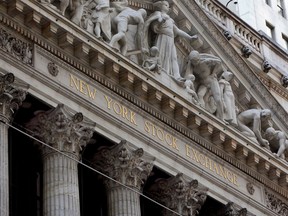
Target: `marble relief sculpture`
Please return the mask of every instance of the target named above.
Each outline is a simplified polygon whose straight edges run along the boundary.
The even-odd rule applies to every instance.
[[[260,145],[261,146],[269,148],[269,144],[268,140],[264,139],[261,134],[261,129],[262,131],[261,125],[261,121],[263,121],[267,120],[271,118],[271,111],[268,109],[250,109],[240,113],[238,116],[238,127],[242,134],[246,136],[252,140],[259,143]],[[251,127],[251,129],[249,125],[253,125]]]
[[[159,51],[158,47],[154,46],[152,47],[151,47],[149,51],[147,50],[143,51],[144,53],[145,58],[144,59],[142,65],[143,68],[148,70],[150,71],[154,71],[160,74],[161,72],[161,62],[159,56]]]
[[[111,10],[110,5],[109,0],[95,0],[90,4],[90,8],[93,4],[95,5],[94,10],[92,10],[91,16],[91,20],[94,25],[94,32],[97,38],[99,38],[103,37],[108,40],[112,39],[111,38],[111,18],[110,13],[112,12],[112,8]]]
[[[211,100],[211,95],[216,105],[216,114],[218,118],[222,120],[226,123],[228,123],[224,118],[224,107],[222,99],[221,94],[219,83],[217,79],[217,74],[223,71],[221,61],[219,58],[211,54],[201,53],[201,55],[198,51],[194,50],[190,52],[188,57],[188,61],[186,69],[186,76],[190,74],[194,74],[198,83],[197,93],[199,100],[199,102],[202,107],[207,109],[210,104],[211,103],[207,100]]]
[[[119,4],[114,4],[115,8],[118,13],[112,20],[112,26],[115,26],[116,30],[116,34],[112,37],[110,42],[109,45],[114,48],[118,50],[118,44],[119,46],[122,54],[126,56],[127,50],[127,39],[125,34],[128,30],[128,25],[137,25],[137,32],[136,36],[140,44],[141,39],[141,35],[143,35],[143,31],[144,21],[147,15],[146,10],[142,9],[136,10],[130,8],[127,5]]]
[[[228,123],[233,125],[237,125],[237,120],[235,103],[235,99],[234,94],[231,87],[230,82],[233,77],[233,73],[228,71],[224,71],[221,76],[219,82],[220,89],[223,103],[224,107],[224,118]]]
[[[192,74],[189,74],[186,78],[186,80],[184,82],[184,87],[187,93],[191,95],[192,98],[191,99],[194,104],[199,104],[199,101],[198,96],[196,92],[194,84],[195,78],[196,77]]]
[[[265,134],[265,138],[269,141],[271,152],[277,152],[273,154],[277,157],[279,157],[285,160],[285,153],[287,149],[288,151],[288,141],[286,137],[285,133],[279,130],[276,130],[272,127],[270,127],[266,129]]]
[[[177,35],[178,36],[185,38],[191,41],[198,39],[197,35],[192,36],[181,30],[176,26],[174,20],[167,14],[169,10],[169,3],[166,1],[158,1],[153,4],[156,11],[151,14],[145,22],[144,29],[144,43],[143,45],[144,49],[148,49],[149,45],[148,39],[149,37],[148,32],[149,34],[150,29],[157,35],[156,38],[155,46],[157,46],[159,50],[159,54],[162,67],[162,71],[166,73],[171,76],[177,80],[181,80],[177,58],[177,54],[174,39]]]

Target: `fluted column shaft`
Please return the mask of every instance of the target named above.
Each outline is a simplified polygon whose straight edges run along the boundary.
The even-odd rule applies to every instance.
[[[1,123],[0,126],[0,215],[3,216],[8,216],[9,214],[9,180],[8,159],[8,126],[4,124]]]
[[[118,187],[113,187],[111,188],[107,191],[109,208],[108,213],[109,216],[139,216],[141,215],[140,206],[140,195],[133,191],[122,186],[116,186]]]
[[[53,152],[43,156],[43,164],[44,162],[43,171],[43,197],[44,207],[43,205],[44,216],[80,216],[80,203],[79,198],[78,177],[78,173],[77,162],[57,152]],[[77,158],[74,154],[69,155],[77,160]]]

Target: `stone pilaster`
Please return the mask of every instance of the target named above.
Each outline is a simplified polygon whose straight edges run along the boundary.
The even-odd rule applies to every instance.
[[[198,214],[207,197],[207,188],[202,187],[198,185],[198,180],[192,180],[191,182],[187,182],[183,177],[181,173],[176,176],[168,179],[162,179],[158,181],[151,187],[150,192],[155,199],[162,203],[167,207],[175,212],[179,213],[180,215],[187,216],[194,216]],[[165,209],[163,215],[168,216],[175,216],[176,214],[171,211]]]
[[[11,85],[14,81],[14,75],[10,73],[7,74],[0,76],[0,121],[7,123],[11,122],[14,111],[18,109],[24,99],[25,99],[26,95],[25,91],[16,88]],[[8,159],[8,125],[1,123],[0,126],[0,216],[9,216],[9,182]]]
[[[78,176],[77,161],[79,158],[82,146],[85,146],[92,136],[93,132],[92,128],[85,126],[83,122],[82,124],[83,116],[80,112],[73,115],[65,109],[65,107],[61,104],[56,107],[56,108],[46,112],[39,112],[30,122],[27,126],[34,134],[33,135],[40,139],[45,143],[58,150],[58,151],[52,149],[47,146],[42,146],[43,168],[43,208],[44,216],[62,216],[66,215],[73,216],[80,216],[80,207],[78,181]]]
[[[142,191],[142,186],[151,172],[153,165],[154,158],[146,156],[144,156],[144,152],[142,148],[134,150],[128,145],[126,141],[121,141],[120,144],[114,146],[110,148],[105,148],[99,151],[95,156],[94,164],[96,168],[100,170],[115,180],[123,184],[123,185],[111,180],[105,178],[105,184],[107,189],[108,203],[108,216],[141,216],[140,201],[140,196],[138,192]],[[127,188],[122,185],[127,186],[133,190]]]

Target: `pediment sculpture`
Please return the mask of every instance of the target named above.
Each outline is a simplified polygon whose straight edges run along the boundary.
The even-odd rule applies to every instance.
[[[245,136],[254,142],[268,149],[270,148],[269,143],[272,143],[271,150],[278,157],[285,158],[284,152],[288,148],[282,132],[274,131],[261,127],[261,121],[267,118],[271,118],[271,111],[267,109],[254,109],[242,107],[241,112],[239,112],[231,83],[234,76],[233,71],[229,71],[218,56],[211,53],[203,53],[193,48],[192,43],[199,40],[198,35],[191,35],[180,29],[175,21],[169,14],[169,1],[154,1],[153,6],[153,10],[147,11],[142,8],[139,9],[130,7],[127,0],[119,0],[115,1],[103,0],[62,0],[54,3],[50,0],[39,0],[40,2],[53,8],[77,25],[108,45],[114,50],[120,53],[141,66],[144,69],[159,77],[166,76],[189,98],[191,103],[201,107],[217,117],[226,124],[236,128]],[[176,37],[183,38],[190,46],[190,51],[184,59],[180,59],[176,46]],[[268,139],[263,138],[265,129]]]

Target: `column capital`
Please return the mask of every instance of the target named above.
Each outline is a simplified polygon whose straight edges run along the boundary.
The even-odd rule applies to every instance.
[[[182,173],[178,173],[175,177],[171,177],[167,179],[162,179],[156,182],[151,188],[151,193],[153,197],[157,200],[164,203],[167,207],[176,212],[184,216],[194,216],[198,214],[207,197],[207,188],[198,185],[198,180],[193,180],[189,182],[185,180]],[[175,214],[167,210],[165,215],[173,215]]]
[[[247,216],[247,212],[248,213],[246,208],[240,208],[242,209],[237,208],[235,204],[233,202],[229,202],[225,205],[224,216]]]
[[[127,186],[135,188],[140,190],[143,183],[147,178],[149,176],[152,169],[155,158],[144,155],[144,152],[142,148],[135,149],[130,146],[126,141],[127,140],[123,140],[119,143],[111,147],[105,147],[95,154],[94,159],[94,166],[104,172],[112,178],[118,181]],[[108,187],[118,186],[118,184],[109,180],[105,182]]]
[[[5,122],[10,122],[12,118],[12,116],[15,110],[19,109],[20,105],[21,105],[23,100],[25,100],[27,92],[23,90],[12,85],[14,82],[15,78],[13,74],[12,73],[8,73],[4,75],[0,75],[0,120],[4,121]]]
[[[83,146],[85,146],[93,135],[92,123],[88,124],[83,122],[83,113],[78,113],[74,114],[66,109],[63,104],[59,104],[57,107],[47,111],[38,111],[33,119],[26,125],[28,129],[32,132],[32,135],[38,138],[44,142],[57,149],[61,151],[74,154],[78,156]],[[43,154],[47,154],[53,150],[43,147]]]

